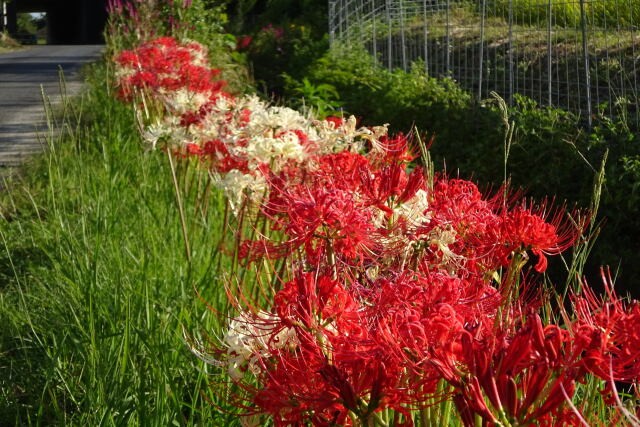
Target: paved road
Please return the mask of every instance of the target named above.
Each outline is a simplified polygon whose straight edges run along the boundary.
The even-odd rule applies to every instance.
[[[82,87],[82,80],[79,72],[82,64],[96,60],[104,48],[100,45],[52,46],[35,46],[22,51],[0,54],[0,173],[10,167],[17,166],[28,156],[43,149],[37,139],[36,129],[45,129],[41,91],[41,85],[54,104],[59,100],[58,67],[61,66],[64,71],[67,84],[67,94],[77,94]]]

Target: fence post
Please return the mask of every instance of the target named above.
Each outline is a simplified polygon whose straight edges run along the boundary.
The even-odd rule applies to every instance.
[[[445,58],[446,74],[449,78],[451,73],[450,70],[450,0],[446,0],[446,29],[445,52]]]
[[[332,48],[335,42],[335,29],[334,25],[335,7],[335,1],[330,1],[329,4],[329,14],[328,25],[330,45]]]
[[[374,66],[377,65],[377,42],[376,25],[376,21],[375,10],[372,14],[372,40],[373,60]]]
[[[552,0],[548,0],[548,5],[547,30],[547,74],[548,106],[552,106],[552,22],[553,18],[552,7]]]
[[[587,33],[586,29],[587,25],[585,7],[585,0],[580,0],[581,27],[582,37],[582,46],[584,62],[585,84],[587,105],[588,125],[590,130],[592,126],[592,110],[591,87],[590,77],[589,56],[587,38]]]
[[[393,45],[392,40],[392,22],[390,10],[390,0],[385,0],[385,6],[387,18],[388,32],[388,41],[387,39],[388,45],[387,49],[388,63],[388,69],[391,71],[393,67],[392,60],[393,57],[392,54]]]
[[[360,29],[359,29],[361,41],[361,47],[364,48],[366,47],[367,31],[368,33],[367,23],[365,19],[365,0],[360,0],[359,5],[359,11],[358,13]]]
[[[344,31],[346,35],[346,39],[350,42],[352,38],[351,30],[351,26],[349,24],[349,9],[348,11],[349,4],[349,0],[342,0],[343,6],[344,17],[343,20],[345,28]]]
[[[640,99],[639,92],[640,94],[640,89],[638,83],[638,70],[636,65],[638,61],[632,60],[633,74],[633,86],[632,97],[633,95],[632,103],[636,103],[635,110],[635,114],[636,116],[635,123],[640,126],[640,107],[638,102]],[[637,59],[636,42],[636,34],[638,23],[632,23],[630,26],[631,31],[632,53],[632,57]]]
[[[480,39],[479,53],[478,88],[478,99],[482,99],[483,95],[483,76],[484,54],[484,46],[485,30],[486,8],[486,0],[482,0],[481,11],[481,16]]]
[[[509,86],[508,91],[508,97],[509,105],[512,106],[513,104],[514,80],[514,69],[513,46],[513,0],[509,0],[508,5],[508,69],[508,82]]]
[[[404,17],[404,4],[402,0],[399,0],[400,16],[400,29],[401,41],[402,63],[403,71],[407,72],[407,65],[406,42],[405,38]]]
[[[345,31],[343,28],[343,21],[344,17],[343,13],[344,5],[344,0],[337,0],[337,8],[336,27],[338,28],[339,38],[344,44],[345,40]]]
[[[4,1],[4,20],[5,24],[4,31],[7,31],[11,35],[15,35],[17,32],[17,9],[16,0],[9,2]]]
[[[7,21],[6,14],[7,16],[6,9],[6,5],[4,0],[0,0],[0,32],[3,32],[5,28],[7,25]]]
[[[355,27],[356,34],[354,34],[354,39],[357,35],[357,44],[358,48],[363,48],[364,46],[362,35],[363,26],[362,23],[362,14],[360,8],[360,0],[353,0],[354,4],[355,21],[353,26]]]
[[[423,0],[423,27],[424,55],[424,59],[425,73],[429,74],[428,61],[428,35],[427,12],[427,0]]]

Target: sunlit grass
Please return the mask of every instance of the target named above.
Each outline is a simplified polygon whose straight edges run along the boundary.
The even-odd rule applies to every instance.
[[[222,413],[211,402],[219,400],[210,389],[206,366],[193,357],[183,339],[182,328],[215,330],[217,318],[207,315],[207,309],[195,290],[212,305],[220,305],[223,297],[221,281],[213,272],[221,254],[216,245],[222,224],[222,198],[215,192],[210,196],[207,214],[195,206],[195,199],[184,193],[185,210],[191,223],[192,260],[186,260],[174,190],[166,155],[142,150],[131,110],[114,99],[108,91],[109,79],[105,66],[96,66],[90,72],[90,89],[79,101],[67,102],[56,122],[63,132],[49,135],[50,150],[9,183],[0,200],[0,424],[149,425],[233,425],[235,418]]]

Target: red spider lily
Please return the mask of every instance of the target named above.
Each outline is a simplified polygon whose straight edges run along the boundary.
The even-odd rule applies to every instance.
[[[217,124],[220,128],[218,132],[223,133],[227,130],[223,127],[234,120],[237,120],[239,126],[241,126],[249,121],[251,113],[249,110],[242,110],[237,118],[233,116],[231,112],[226,110],[220,111],[217,105],[218,98],[225,98],[228,100],[233,101],[233,97],[223,92],[219,92],[214,99],[212,99],[200,106],[197,111],[187,111],[180,116],[180,126],[187,128],[190,126],[203,126],[203,120],[212,114],[216,114]],[[210,122],[205,125],[212,126]]]
[[[626,304],[615,294],[610,276],[602,270],[602,278],[607,298],[598,297],[585,282],[582,286],[582,294],[573,296],[574,311],[576,319],[571,325],[571,329],[584,349],[583,364],[587,370],[602,379],[629,382],[640,382],[640,304],[637,300]]]
[[[301,326],[311,331],[324,328],[324,325],[314,323],[320,318],[322,322],[340,320],[340,316],[357,312],[358,306],[353,298],[337,281],[325,276],[320,277],[316,279],[311,273],[306,273],[285,284],[282,290],[278,292],[274,299],[274,305],[277,313],[285,323],[292,322],[288,326]]]
[[[494,271],[499,265],[495,260],[494,252],[496,243],[493,237],[495,229],[500,221],[496,212],[498,208],[494,198],[483,198],[476,185],[469,181],[458,179],[449,179],[440,175],[435,181],[434,189],[431,194],[429,207],[430,219],[416,229],[416,235],[419,240],[428,244],[428,250],[423,253],[422,268],[428,270],[435,266],[439,268],[447,266],[455,271],[481,274]]]
[[[555,410],[546,413],[536,419],[536,423],[541,427],[572,426],[582,426],[586,424],[580,419],[578,414],[570,408],[564,407],[560,407]],[[610,425],[616,425],[615,422]]]
[[[385,164],[396,164],[413,161],[418,156],[412,152],[411,141],[410,136],[406,136],[401,132],[394,136],[389,136],[385,135],[380,138],[375,147],[377,150],[372,151],[372,161],[376,163]],[[379,149],[380,154],[377,153]]]
[[[371,175],[373,171],[368,159],[364,156],[359,154],[344,151],[339,153],[319,156],[314,159],[314,168],[308,168],[308,175],[304,177],[304,180],[312,185],[323,186],[330,186],[341,189],[354,192],[360,192],[363,185],[362,177],[366,175]]]
[[[270,179],[270,200],[261,211],[272,220],[274,228],[285,231],[288,239],[281,244],[290,250],[271,250],[271,253],[288,253],[300,247],[304,248],[307,259],[311,264],[316,264],[324,256],[337,255],[341,261],[350,264],[368,259],[383,247],[389,256],[394,252],[393,243],[388,237],[381,240],[383,236],[406,223],[407,219],[398,222],[399,218],[392,219],[393,209],[413,197],[425,185],[422,170],[418,167],[408,176],[400,165],[389,165],[377,170],[372,169],[367,159],[359,154],[344,152],[312,158],[310,168],[296,164]],[[379,210],[387,218],[387,222],[377,220]]]
[[[345,121],[343,120],[345,119],[333,116],[328,116],[330,117],[325,118],[325,121],[329,123],[333,124],[334,128],[337,128],[343,125]]]
[[[364,357],[358,353],[347,353],[342,355],[337,351],[334,360],[330,363],[317,351],[300,353],[281,354],[277,355],[277,362],[261,380],[265,383],[255,395],[252,402],[264,412],[272,415],[276,424],[282,426],[311,424],[323,426],[350,425],[349,413],[363,421],[361,425],[366,425],[373,413],[391,407],[400,413],[409,414],[402,405],[411,391],[399,383],[402,372],[383,363],[377,355],[368,354]]]
[[[158,98],[165,92],[185,88],[192,92],[205,93],[212,97],[218,96],[226,82],[216,79],[219,71],[194,63],[194,52],[204,53],[203,48],[195,43],[184,45],[179,44],[175,39],[168,37],[161,37],[143,44],[134,50],[121,52],[115,60],[121,68],[130,70],[129,74],[121,78],[119,82],[120,89],[119,96],[126,100],[132,100],[135,89],[150,91]]]
[[[204,161],[208,163],[210,169],[223,173],[234,169],[245,173],[249,173],[247,158],[243,159],[230,153],[227,145],[219,139],[205,142],[199,153],[198,153]]]
[[[369,212],[362,209],[348,192],[325,188],[309,190],[304,187],[295,192],[289,190],[282,194],[287,207],[285,213],[287,220],[280,223],[295,246],[304,245],[306,249],[314,248],[315,251],[322,247],[322,253],[332,250],[337,255],[350,259],[369,254],[373,248],[373,242],[370,236],[374,229],[371,224]],[[309,255],[314,253],[309,251]]]
[[[568,332],[553,325],[543,327],[540,317],[536,314],[531,314],[526,324],[512,331],[500,328],[494,329],[494,334],[480,337],[469,334],[462,334],[462,370],[467,373],[460,381],[464,386],[455,386],[458,390],[455,400],[466,426],[474,425],[474,414],[481,416],[486,422],[495,423],[501,417],[505,417],[511,423],[516,422],[520,425],[526,425],[561,410],[562,405],[573,395],[576,381],[582,379],[583,372],[578,363],[579,354]],[[556,425],[564,425],[556,418]]]
[[[302,247],[310,264],[317,265],[323,260],[335,256],[346,262],[360,262],[374,250],[374,241],[371,236],[375,229],[371,222],[371,211],[362,208],[352,192],[329,186],[281,185],[284,181],[274,179],[271,186],[270,198],[261,211],[271,219],[273,228],[284,231],[287,237],[286,241],[278,245],[285,249],[282,253],[289,253]],[[336,260],[328,262],[334,268]]]
[[[287,360],[280,359],[271,369],[268,377],[264,378],[260,387],[251,401],[265,413],[272,415],[276,426],[304,425],[310,422],[314,425],[322,426],[343,425],[349,425],[348,409],[341,402],[340,394],[333,393],[328,391],[326,381],[320,373],[322,362],[318,360],[312,360],[308,354],[303,357],[291,358]]]
[[[505,264],[510,263],[509,258],[512,253],[523,250],[529,250],[539,258],[534,270],[544,272],[547,267],[547,260],[545,255],[556,255],[571,247],[582,231],[586,223],[575,225],[565,216],[561,208],[550,214],[551,220],[547,220],[548,214],[545,202],[538,208],[528,208],[524,204],[510,211],[505,211],[502,216],[500,243],[500,252]]]
[[[378,412],[389,408],[411,425],[413,412],[437,400],[452,399],[464,425],[507,423],[521,425],[572,425],[585,422],[571,401],[577,385],[589,372],[605,380],[615,404],[622,408],[613,381],[640,381],[640,303],[622,303],[605,278],[606,301],[584,285],[582,294],[573,296],[574,319],[564,311],[566,327],[543,323],[537,311],[542,304],[538,293],[532,303],[501,291],[526,278],[521,262],[529,252],[538,258],[534,270],[545,272],[548,255],[558,254],[573,244],[584,226],[567,221],[560,210],[514,202],[515,196],[483,195],[473,182],[439,175],[427,186],[422,168],[411,169],[411,138],[403,135],[381,136],[386,127],[355,130],[353,120],[341,131],[330,131],[346,124],[342,118],[327,118],[329,125],[293,114],[285,120],[292,129],[272,123],[277,114],[240,107],[262,105],[252,98],[244,104],[221,91],[223,84],[203,60],[206,52],[201,45],[161,37],[119,56],[121,97],[130,99],[141,90],[164,106],[165,122],[160,122],[144,137],[154,143],[174,134],[181,145],[176,155],[197,157],[216,175],[224,176],[239,197],[268,188],[256,211],[240,209],[243,215],[259,215],[255,224],[264,224],[253,241],[236,240],[238,257],[252,262],[261,257],[294,259],[282,263],[283,277],[292,277],[263,309],[226,289],[232,305],[249,307],[230,323],[214,364],[228,364],[230,377],[240,391],[231,403],[251,414],[269,414],[277,426],[310,424],[322,426],[350,425],[354,419],[367,426]],[[363,151],[325,154],[337,134],[341,143]],[[245,177],[260,178],[255,187],[246,187]],[[329,143],[314,136],[327,132]],[[288,149],[270,151],[280,143]]]
[[[372,173],[366,170],[362,171],[360,175],[361,187],[361,194],[367,205],[374,206],[384,211],[387,216],[392,216],[394,205],[405,202],[413,197],[419,189],[424,189],[424,177],[422,169],[418,167],[408,177],[403,166],[393,164],[385,166],[378,170]]]
[[[370,308],[367,316],[375,320],[376,339],[413,374],[412,381],[424,391],[433,392],[438,379],[444,378],[451,383],[459,382],[459,373],[457,363],[461,356],[461,336],[467,333],[466,328],[468,324],[474,324],[479,317],[493,315],[501,299],[495,290],[486,288],[480,283],[473,283],[442,273],[433,273],[427,276],[406,272],[390,279],[380,279],[372,287],[371,294],[367,298]]]
[[[328,277],[306,273],[283,285],[283,289],[274,298],[276,313],[272,318],[276,323],[269,328],[273,331],[287,330],[295,332],[296,348],[284,348],[276,341],[260,335],[252,338],[268,345],[268,349],[256,354],[258,370],[256,377],[259,388],[241,387],[249,394],[248,398],[263,412],[272,415],[277,425],[295,425],[309,421],[315,425],[345,425],[349,411],[362,421],[370,418],[374,412],[390,407],[406,414],[405,404],[417,401],[419,393],[404,385],[405,378],[402,368],[372,337],[370,328],[361,305],[340,283]],[[247,331],[256,331],[260,328],[247,328]]]
[[[563,217],[561,209],[555,210],[550,216],[546,212],[546,205],[528,209],[524,203],[512,210],[504,209],[503,196],[483,197],[475,184],[469,181],[448,179],[444,177],[437,177],[430,202],[431,220],[417,229],[417,233],[422,240],[432,241],[443,230],[450,230],[449,236],[456,239],[447,244],[447,249],[462,261],[459,268],[472,272],[484,273],[493,271],[501,266],[508,266],[514,253],[529,250],[539,258],[535,268],[538,272],[545,272],[547,263],[545,255],[553,255],[561,253],[573,244],[581,232],[584,224],[575,225]],[[428,263],[437,265],[444,254],[442,246],[437,244],[426,254]]]

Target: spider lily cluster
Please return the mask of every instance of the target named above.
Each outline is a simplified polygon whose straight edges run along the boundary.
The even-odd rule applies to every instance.
[[[434,173],[420,135],[389,135],[387,126],[359,127],[354,117],[319,120],[288,108],[270,105],[253,96],[231,96],[207,62],[207,52],[200,44],[158,37],[116,57],[119,97],[137,104],[142,134],[149,147],[164,149],[172,156],[195,159],[224,193],[238,225],[230,252],[244,270],[234,269],[226,291],[233,310],[221,339],[206,346],[193,344],[193,351],[203,359],[226,370],[231,384],[229,398],[247,424],[261,424],[270,418],[275,425],[446,425],[455,422],[468,426],[587,425],[593,395],[603,396],[613,421],[638,424],[638,411],[621,400],[616,387],[626,383],[636,394],[640,371],[640,304],[619,299],[606,272],[602,272],[606,296],[598,297],[585,282],[564,301],[535,284],[547,267],[547,257],[560,254],[581,240],[587,215],[525,200],[503,188],[493,194],[482,194],[473,182]],[[254,271],[252,287],[242,283],[247,271]]]

